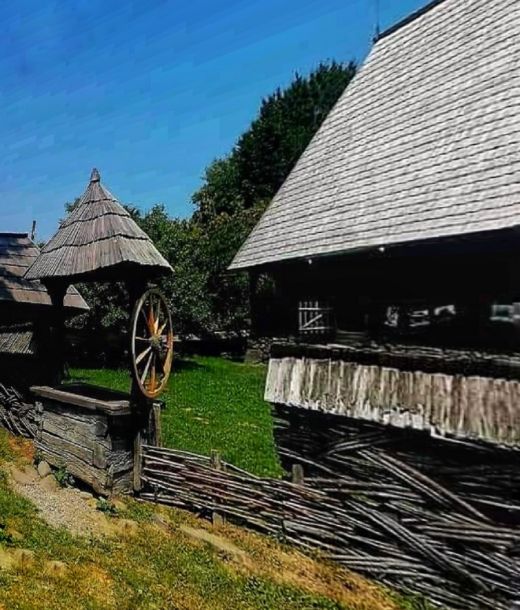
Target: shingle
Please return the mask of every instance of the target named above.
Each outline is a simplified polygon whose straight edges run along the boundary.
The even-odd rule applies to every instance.
[[[376,42],[363,67],[341,97],[229,267],[237,269],[292,259],[512,227],[520,224],[520,3],[503,0],[444,0],[419,16]]]
[[[33,327],[29,322],[25,324],[17,324],[5,325],[0,326],[0,353],[24,355],[34,355],[36,352],[36,345]]]
[[[26,271],[38,255],[39,250],[26,233],[0,233],[0,302],[8,302],[33,305],[51,305],[51,300],[44,285],[39,280],[29,280],[24,277]],[[88,310],[88,306],[75,288],[70,286],[65,297],[64,303],[70,314],[74,310],[84,311]]]

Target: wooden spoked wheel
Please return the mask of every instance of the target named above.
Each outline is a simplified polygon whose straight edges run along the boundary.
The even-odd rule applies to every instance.
[[[170,374],[173,356],[173,331],[171,317],[166,301],[161,292],[155,289],[150,289],[143,294],[134,307],[131,325],[131,348],[134,378],[142,394],[148,398],[155,398],[162,392],[166,385]]]

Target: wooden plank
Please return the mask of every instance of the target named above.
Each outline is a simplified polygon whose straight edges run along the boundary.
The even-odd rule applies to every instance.
[[[41,434],[41,442],[42,446],[46,446],[57,453],[60,453],[73,455],[89,465],[93,464],[93,447],[85,447],[66,439],[49,433],[43,430]]]
[[[133,487],[135,492],[140,492],[142,485],[141,471],[142,473],[143,452],[142,448],[143,444],[142,431],[138,430],[135,436],[134,442],[133,453]]]
[[[90,422],[80,421],[67,416],[66,414],[57,414],[47,410],[44,413],[42,425],[43,430],[49,433],[66,439],[77,444],[91,449],[96,445],[105,446],[108,450],[110,447],[110,440],[106,438],[97,436],[98,424],[100,423],[95,419]],[[96,414],[91,414],[94,419]]]
[[[126,415],[131,414],[131,410],[129,400],[116,400],[108,402],[74,393],[56,389],[49,386],[32,386],[30,389],[32,393],[40,398],[48,399],[57,403],[77,406],[92,411],[97,411],[109,413],[111,415]]]
[[[107,487],[107,473],[103,470],[96,468],[92,465],[86,463],[75,455],[61,451],[56,451],[53,447],[37,442],[36,447],[42,458],[47,461],[53,466],[57,468],[66,467],[67,471],[75,477],[91,486],[96,492],[105,495],[110,491]]]

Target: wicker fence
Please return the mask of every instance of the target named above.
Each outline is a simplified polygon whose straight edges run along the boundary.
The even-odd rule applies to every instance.
[[[343,440],[341,452],[346,458],[340,470],[302,457],[285,448],[281,450],[286,459],[300,464],[294,471],[297,482],[256,477],[229,464],[198,455],[144,445],[142,457],[142,498],[193,511],[210,518],[215,514],[306,549],[318,549],[327,557],[353,570],[404,591],[424,594],[435,602],[451,608],[510,610],[520,601],[520,528],[493,520],[476,505],[453,492],[382,448],[387,439],[384,430],[356,436],[355,440]],[[303,463],[306,472],[314,474],[305,478],[297,476]]]
[[[4,427],[13,434],[30,438],[34,438],[37,428],[37,417],[35,405],[31,403],[27,403],[19,392],[13,386],[0,383],[0,426]]]

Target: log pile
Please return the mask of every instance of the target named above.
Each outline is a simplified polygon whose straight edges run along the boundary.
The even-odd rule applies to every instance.
[[[175,450],[143,446],[141,498],[197,512],[206,518],[215,513],[243,525],[274,536],[304,549],[318,549],[327,557],[351,569],[406,592],[423,594],[437,604],[461,610],[510,610],[514,602],[520,602],[520,507],[511,502],[504,507],[504,486],[508,476],[505,472],[496,479],[481,479],[482,503],[474,501],[481,493],[478,487],[478,462],[474,472],[459,482],[460,493],[444,484],[444,479],[454,467],[451,458],[447,460],[444,471],[437,476],[420,468],[421,454],[413,464],[406,457],[410,451],[402,451],[405,438],[393,439],[388,430],[377,428],[358,430],[348,436],[338,429],[340,440],[316,444],[316,427],[312,422],[306,429],[296,424],[301,439],[307,436],[309,451],[295,450],[286,432],[296,427],[286,420],[285,443],[280,450],[286,464],[302,464],[306,475],[303,483],[259,478],[226,463],[214,469],[209,458]],[[519,457],[508,472],[516,472],[509,485],[520,484]]]
[[[0,383],[0,425],[5,428],[13,434],[30,438],[34,438],[38,427],[35,405],[30,403],[25,402],[21,394],[13,387]]]

